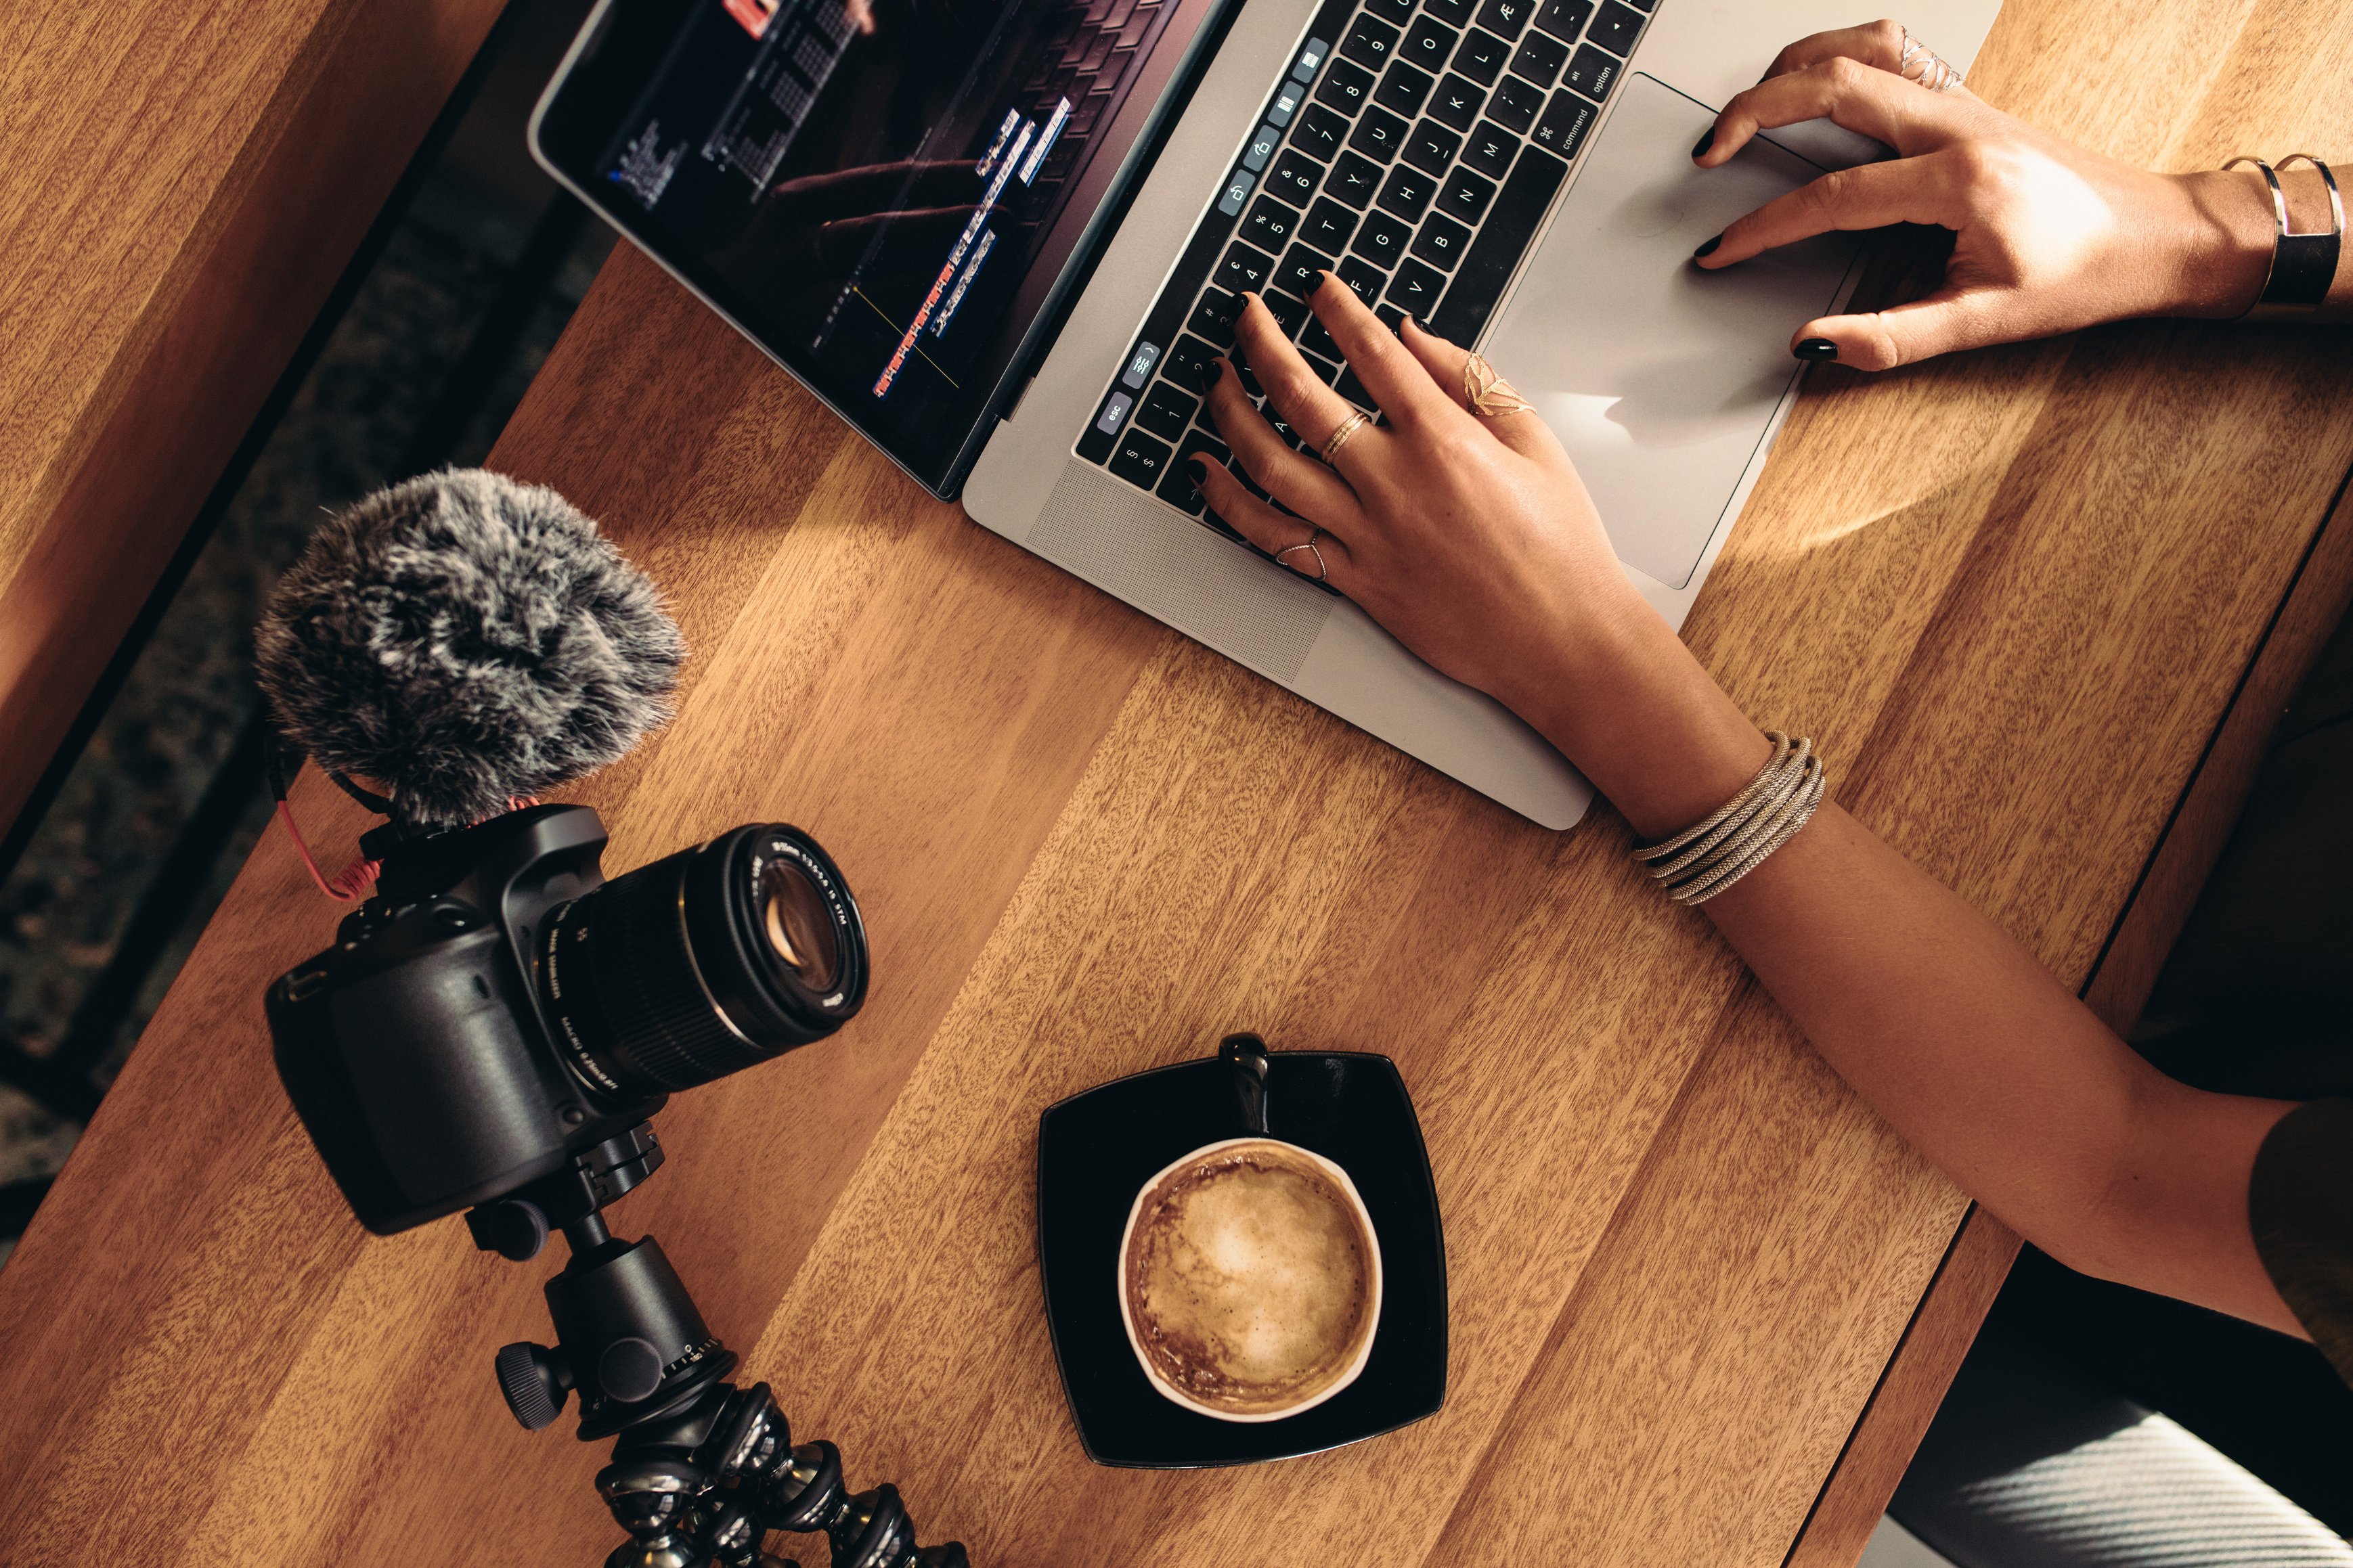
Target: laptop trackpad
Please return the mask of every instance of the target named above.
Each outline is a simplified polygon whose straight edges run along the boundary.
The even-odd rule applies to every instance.
[[[1625,79],[1620,100],[1486,342],[1487,358],[1532,401],[1566,446],[1596,501],[1620,560],[1672,587],[1685,586],[1798,368],[1788,350],[1791,332],[1831,307],[1859,249],[1857,236],[1831,234],[1781,248],[1718,273],[1691,266],[1692,249],[1744,214],[1819,175],[1821,171],[1780,148],[1758,140],[1719,170],[1696,170],[1689,150],[1715,118],[1705,108],[1640,72]]]

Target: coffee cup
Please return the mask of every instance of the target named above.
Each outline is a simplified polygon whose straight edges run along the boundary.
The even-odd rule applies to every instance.
[[[1244,1132],[1196,1148],[1145,1182],[1131,1206],[1119,1249],[1118,1300],[1128,1342],[1156,1393],[1188,1410],[1226,1422],[1266,1422],[1294,1415],[1335,1396],[1357,1378],[1369,1358],[1380,1314],[1382,1279],[1377,1232],[1347,1172],[1322,1154],[1267,1134],[1266,1051],[1257,1036],[1236,1035],[1219,1049],[1233,1073]]]

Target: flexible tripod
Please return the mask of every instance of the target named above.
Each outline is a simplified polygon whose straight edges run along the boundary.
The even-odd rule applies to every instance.
[[[571,1258],[544,1288],[558,1342],[551,1348],[526,1342],[505,1345],[496,1356],[497,1376],[511,1410],[530,1431],[553,1424],[571,1391],[581,1394],[580,1439],[617,1436],[612,1462],[596,1475],[598,1491],[630,1539],[606,1558],[607,1568],[798,1568],[760,1550],[769,1530],[825,1533],[832,1568],[969,1568],[960,1542],[921,1550],[898,1489],[887,1483],[855,1496],[847,1491],[839,1450],[828,1441],[793,1446],[787,1422],[765,1383],[742,1389],[724,1380],[740,1359],[712,1334],[656,1241],[613,1238],[600,1211],[658,1169],[664,1157],[649,1122],[576,1157],[573,1165],[467,1214],[478,1247],[520,1261],[538,1255],[553,1227],[565,1235]]]

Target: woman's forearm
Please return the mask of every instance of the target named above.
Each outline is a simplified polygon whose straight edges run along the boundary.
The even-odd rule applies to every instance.
[[[1837,807],[1826,803],[1805,830],[1704,910],[1830,1064],[1905,1139],[2013,1228],[2070,1265],[2295,1331],[2295,1323],[2260,1266],[2246,1223],[2245,1194],[2255,1151],[2286,1104],[2200,1093],[2151,1069],[2015,941]],[[1662,624],[1640,630],[1630,623],[1611,649],[1580,648],[1576,693],[1556,679],[1556,712],[1534,695],[1520,699],[1647,839],[1678,831],[1736,793],[1767,754],[1768,743]]]

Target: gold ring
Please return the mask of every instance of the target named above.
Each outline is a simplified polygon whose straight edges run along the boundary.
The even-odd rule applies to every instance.
[[[1328,465],[1335,465],[1337,454],[1357,431],[1371,422],[1371,416],[1361,410],[1352,410],[1327,439],[1322,449],[1321,458]]]
[[[1480,353],[1473,352],[1467,356],[1464,370],[1464,388],[1466,399],[1476,413],[1484,417],[1498,417],[1521,412],[1533,411],[1534,406],[1505,381]]]
[[[1319,526],[1314,528],[1307,539],[1276,552],[1271,559],[1278,564],[1287,564],[1285,557],[1301,550],[1308,551],[1314,557],[1317,566],[1314,581],[1324,582],[1329,578],[1326,564],[1314,542],[1327,531]]]
[[[1896,74],[1934,92],[1947,92],[1964,85],[1964,74],[1944,60],[1904,28]]]

